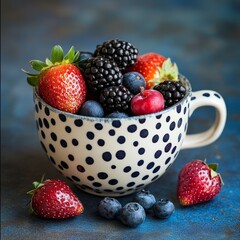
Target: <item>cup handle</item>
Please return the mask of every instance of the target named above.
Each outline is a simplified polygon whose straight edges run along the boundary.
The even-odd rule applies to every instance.
[[[186,135],[182,145],[181,149],[187,149],[200,147],[208,145],[216,141],[221,134],[224,128],[226,122],[227,112],[225,102],[222,96],[218,93],[214,91],[210,90],[200,90],[202,91],[197,91],[192,93],[190,104],[189,114],[189,118],[197,108],[205,106],[210,106],[214,107],[216,111],[216,115],[215,120],[212,126],[207,130],[203,132],[195,134],[188,134]]]

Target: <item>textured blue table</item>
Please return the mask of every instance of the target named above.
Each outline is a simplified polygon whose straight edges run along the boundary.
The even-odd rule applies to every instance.
[[[240,239],[240,120],[240,70],[239,66],[240,58],[240,4],[238,0],[204,1],[193,1],[187,0],[177,1],[124,1],[63,1],[3,0],[2,4],[1,95],[1,239],[114,239],[172,239],[176,240],[185,239]],[[194,90],[212,89],[222,94],[226,101],[228,112],[228,117],[225,129],[219,140],[209,146],[197,149],[181,151],[176,161],[164,176],[148,187],[157,197],[166,197],[172,200],[176,207],[175,213],[167,220],[158,220],[149,215],[144,223],[135,229],[128,228],[115,221],[108,221],[99,217],[96,212],[96,207],[101,198],[84,193],[68,183],[85,206],[85,213],[78,217],[61,221],[44,220],[28,214],[27,204],[30,198],[25,193],[32,188],[32,180],[39,180],[44,172],[48,178],[63,178],[50,164],[38,141],[33,114],[32,89],[27,85],[24,74],[19,69],[28,68],[27,64],[30,59],[45,59],[54,44],[61,44],[65,50],[74,45],[77,49],[92,51],[96,44],[112,38],[118,38],[129,41],[139,48],[141,53],[153,51],[170,57],[178,64],[180,71],[190,79]],[[196,158],[218,163],[225,184],[220,194],[212,201],[187,208],[180,207],[176,198],[177,175],[184,164]],[[190,121],[189,132],[198,132],[208,128],[212,124],[214,116],[211,107],[196,111]],[[119,198],[123,204],[131,200],[132,196]]]

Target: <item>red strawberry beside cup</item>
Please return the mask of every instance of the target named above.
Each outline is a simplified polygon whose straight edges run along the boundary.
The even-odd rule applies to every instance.
[[[208,201],[212,199],[218,195],[221,190],[223,183],[220,174],[216,172],[217,168],[217,164],[208,164],[204,161],[200,160],[193,160],[185,165],[181,170],[178,177],[177,193],[177,197],[181,205],[186,206],[192,205]]]
[[[27,193],[32,195],[31,204],[32,212],[39,216],[44,218],[55,219],[63,219],[76,216],[82,214],[84,209],[82,204],[79,200],[74,194],[68,185],[64,182],[60,180],[46,180],[43,182],[33,182],[35,189]]]

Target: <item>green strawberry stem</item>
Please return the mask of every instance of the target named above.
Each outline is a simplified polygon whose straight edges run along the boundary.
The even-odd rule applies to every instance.
[[[38,60],[31,60],[30,63],[31,67],[39,73],[31,73],[23,69],[21,70],[28,75],[27,80],[28,83],[32,86],[37,86],[38,84],[39,78],[41,74],[42,73],[50,68],[58,65],[67,64],[77,64],[79,58],[80,52],[75,52],[73,45],[69,50],[65,56],[62,48],[60,45],[56,45],[52,48],[51,55],[51,60],[47,58],[46,58],[45,62]]]

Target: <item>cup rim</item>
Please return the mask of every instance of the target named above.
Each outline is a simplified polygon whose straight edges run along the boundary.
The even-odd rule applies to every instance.
[[[49,108],[49,110],[58,114],[63,114],[68,118],[81,119],[83,120],[103,122],[110,122],[118,120],[124,121],[131,120],[136,120],[154,117],[165,114],[175,108],[183,102],[188,98],[192,91],[191,85],[188,79],[184,76],[180,74],[179,73],[179,77],[180,81],[184,82],[187,89],[187,91],[183,99],[182,98],[179,102],[168,108],[154,113],[141,115],[135,116],[131,116],[124,118],[117,118],[101,117],[97,117],[85,116],[71,113],[57,109],[53,107],[47,103],[39,96],[38,92],[38,88],[36,87],[33,88],[33,92],[34,96],[38,101],[42,103],[42,105],[48,108]]]

